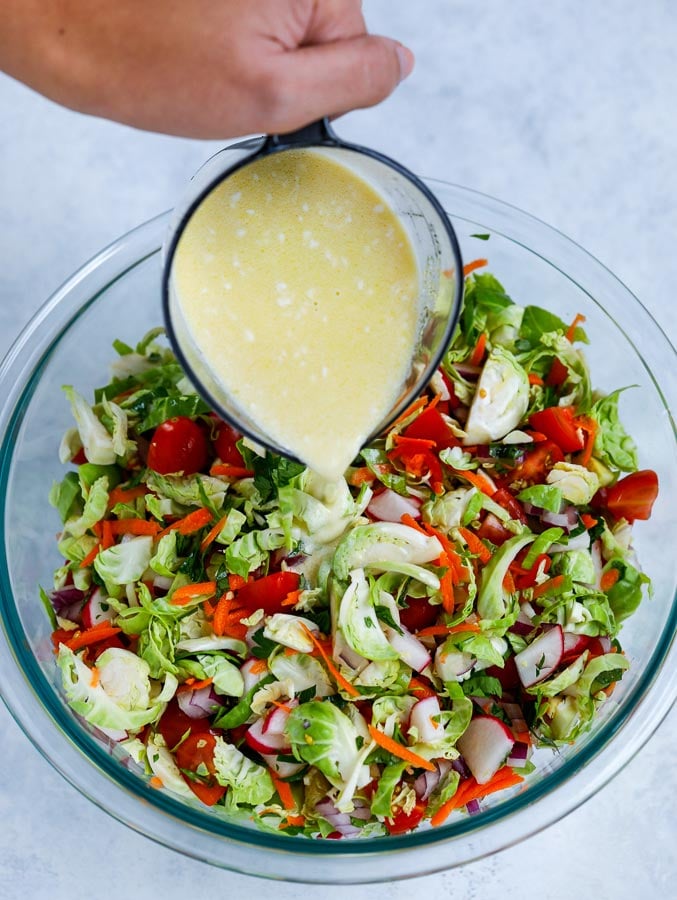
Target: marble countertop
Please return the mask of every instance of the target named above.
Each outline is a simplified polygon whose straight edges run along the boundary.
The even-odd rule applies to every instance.
[[[604,4],[485,0],[424,0],[416,5],[365,0],[365,12],[373,30],[399,37],[413,48],[418,58],[416,73],[380,108],[348,115],[336,127],[342,135],[394,155],[417,172],[466,185],[508,201],[549,222],[592,252],[630,287],[674,341],[677,330],[677,307],[672,296],[677,279],[677,255],[672,244],[677,233],[677,130],[675,112],[677,12],[670,0],[617,0]],[[172,205],[185,182],[218,145],[145,134],[61,109],[0,75],[0,352],[4,353],[24,325],[52,291],[92,254],[127,230]],[[674,710],[640,753],[606,788],[562,821],[517,846],[454,871],[392,885],[322,889],[323,898],[403,898],[408,896],[558,900],[576,896],[631,900],[651,888],[656,897],[674,896],[676,829],[667,805],[677,786],[673,765],[677,720]],[[168,900],[178,900],[198,890],[203,895],[295,897],[298,886],[266,883],[211,868],[160,847],[109,818],[77,793],[42,759],[0,704],[4,775],[0,788],[0,900],[141,895],[148,889]]]

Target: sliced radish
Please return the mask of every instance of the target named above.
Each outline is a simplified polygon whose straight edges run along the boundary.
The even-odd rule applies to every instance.
[[[367,507],[367,512],[371,517],[381,521],[400,522],[403,514],[411,515],[414,519],[420,519],[420,499],[403,496],[390,489],[386,488],[373,496]]]
[[[469,654],[458,651],[445,651],[443,643],[437,650],[435,656],[435,671],[440,678],[444,681],[455,681],[470,671],[473,667],[476,661],[475,657]]]
[[[487,783],[504,763],[515,742],[510,729],[497,717],[482,715],[471,720],[470,724],[457,743],[457,747],[474,777],[479,784]]]
[[[384,626],[384,631],[390,644],[400,657],[404,663],[416,671],[421,673],[431,662],[431,657],[429,652],[423,644],[403,626],[401,626],[402,633],[389,626]]]
[[[102,593],[100,589],[96,589],[89,598],[82,610],[82,620],[84,627],[89,628],[104,623],[113,619],[116,613],[106,597]]]
[[[556,625],[540,635],[523,650],[514,656],[518,674],[523,686],[527,688],[548,678],[561,662],[563,654],[564,644],[562,626]]]
[[[585,650],[589,643],[589,637],[574,633],[563,631],[563,656],[573,660]]]
[[[282,706],[274,706],[265,718],[262,728],[262,732],[268,740],[269,736],[284,735],[286,725],[289,715],[291,709],[298,705],[298,700],[289,700]]]
[[[418,740],[425,743],[434,743],[444,738],[444,729],[440,722],[435,720],[441,713],[439,701],[436,695],[419,700],[415,703],[410,712],[409,726],[416,729],[418,733]]]
[[[283,734],[272,734],[263,732],[264,719],[259,719],[245,732],[245,741],[252,749],[261,754],[274,755],[282,753],[288,753],[291,749],[288,737]]]
[[[303,768],[305,764],[289,762],[285,760],[281,760],[275,755],[262,754],[264,760],[268,766],[281,778],[288,778],[296,774]]]
[[[244,683],[244,693],[247,693],[253,687],[269,674],[267,666],[265,667],[261,666],[261,660],[254,658],[250,658],[243,663],[240,668]],[[252,671],[253,666],[257,671]]]

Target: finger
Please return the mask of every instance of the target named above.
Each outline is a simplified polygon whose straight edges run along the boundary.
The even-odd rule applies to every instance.
[[[307,45],[322,44],[356,37],[366,33],[366,26],[362,12],[362,5],[361,0],[323,0],[314,4],[312,16],[307,28],[302,44]]]
[[[414,65],[414,54],[398,42],[388,38],[370,35],[364,35],[356,38],[312,47],[305,47],[281,56],[276,66],[276,93],[275,116],[280,130],[290,130],[320,117],[339,115],[353,109],[373,106],[389,96],[398,84],[411,73]]]

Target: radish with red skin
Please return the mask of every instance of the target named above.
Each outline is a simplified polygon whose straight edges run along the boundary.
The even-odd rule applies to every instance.
[[[243,677],[244,685],[244,693],[247,693],[253,687],[269,674],[268,668],[261,666],[261,660],[256,658],[251,658],[246,660],[240,667],[240,671]]]
[[[478,783],[483,784],[487,783],[502,766],[513,748],[515,741],[511,731],[500,719],[486,714],[472,719],[466,730],[457,741],[457,748],[461,753],[465,762]]]
[[[431,657],[426,647],[413,635],[405,628],[401,626],[402,634],[389,626],[384,626],[384,631],[389,643],[398,654],[403,662],[418,672],[422,672],[431,662]]]
[[[561,626],[556,625],[540,635],[515,656],[515,661],[518,674],[523,686],[527,688],[548,678],[561,664],[564,648],[563,632]]]
[[[263,729],[264,723],[264,719],[259,719],[252,725],[251,725],[245,734],[245,741],[252,749],[261,754],[274,755],[291,752],[291,748],[288,737],[283,734],[276,734],[264,733]]]
[[[277,755],[261,754],[267,766],[278,775],[281,779],[289,778],[296,774],[304,768],[305,763],[294,763],[279,759]]]
[[[82,611],[82,623],[85,628],[90,628],[102,623],[112,621],[116,614],[112,606],[103,595],[100,589],[95,589],[92,594],[85,604]]]
[[[410,710],[409,727],[417,730],[418,740],[424,743],[434,743],[444,738],[444,729],[436,718],[440,716],[441,710],[438,698],[435,696],[422,699],[416,702]]]
[[[289,715],[291,709],[298,705],[298,700],[289,700],[282,706],[274,706],[266,716],[262,728],[262,733],[266,735],[266,739],[271,736],[284,735],[286,725]]]
[[[369,516],[380,521],[399,522],[406,513],[416,519],[420,519],[420,511],[421,501],[416,498],[403,496],[388,488],[374,494],[366,509]]]

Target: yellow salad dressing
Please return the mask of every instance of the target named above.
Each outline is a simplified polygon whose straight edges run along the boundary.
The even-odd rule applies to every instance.
[[[190,220],[178,244],[173,266],[173,286],[189,331],[204,360],[225,391],[278,447],[285,448],[326,478],[340,477],[371,433],[394,406],[411,365],[418,329],[418,271],[411,243],[395,213],[375,190],[350,170],[315,150],[298,150],[267,156],[237,171],[207,196]]]

